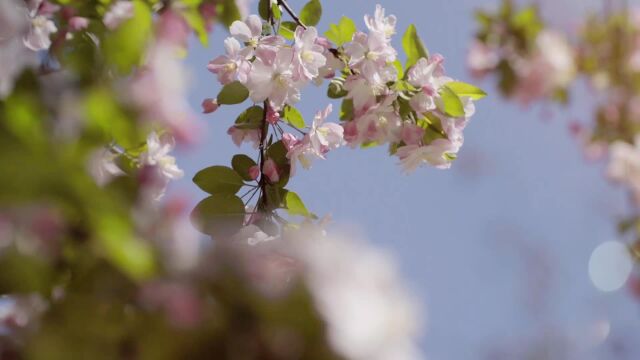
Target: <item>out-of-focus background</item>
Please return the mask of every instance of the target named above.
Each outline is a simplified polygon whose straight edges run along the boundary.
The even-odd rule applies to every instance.
[[[290,185],[318,215],[331,214],[334,220],[331,228],[367,238],[395,254],[400,268],[425,306],[422,347],[431,359],[640,359],[640,305],[625,287],[613,292],[602,292],[593,285],[588,269],[589,258],[598,245],[618,238],[615,225],[627,205],[626,195],[604,180],[602,164],[589,162],[568,129],[570,120],[589,121],[594,103],[585,86],[567,109],[549,105],[524,108],[501,101],[490,80],[480,84],[491,96],[478,104],[478,111],[465,132],[465,145],[452,169],[445,172],[426,167],[409,176],[403,175],[396,159],[387,156],[387,148],[353,151],[346,148],[330,153],[327,161],[317,161],[311,170],[298,172]],[[323,28],[345,15],[362,22],[363,13],[372,13],[377,2],[399,18],[396,46],[409,23],[415,23],[430,52],[444,54],[449,76],[474,83],[465,68],[466,52],[475,30],[473,15],[475,8],[495,8],[498,0],[463,0],[447,1],[325,0],[323,18],[318,27]],[[202,143],[177,158],[187,176],[174,184],[170,192],[189,195],[194,204],[203,196],[190,180],[201,167],[225,163],[237,152],[252,154],[253,148],[236,149],[225,132],[239,113],[239,107],[223,107],[213,115],[203,116]],[[192,104],[195,109],[204,97],[215,97],[219,86],[206,68],[208,61],[223,52],[222,41],[227,34],[218,28],[206,50],[194,41],[187,62],[192,71]],[[575,29],[584,13],[601,8],[600,0],[540,0],[545,19],[563,30]],[[326,106],[326,85],[308,92],[298,107],[307,119]],[[290,0],[293,8],[300,8],[304,1]]]

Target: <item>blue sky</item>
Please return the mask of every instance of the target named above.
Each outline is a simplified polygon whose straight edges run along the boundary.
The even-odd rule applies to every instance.
[[[489,80],[480,84],[491,96],[478,104],[478,110],[465,132],[465,145],[451,171],[424,168],[409,176],[402,174],[395,158],[388,157],[385,148],[362,150],[340,149],[330,153],[327,161],[317,161],[311,170],[299,172],[288,187],[295,189],[316,214],[332,214],[335,227],[358,234],[391,251],[396,256],[399,267],[425,305],[425,332],[421,344],[431,359],[499,359],[498,354],[537,345],[555,350],[567,341],[567,352],[537,359],[638,359],[640,344],[633,344],[633,333],[639,334],[638,305],[624,289],[614,293],[601,293],[591,285],[586,268],[591,253],[599,243],[616,239],[615,221],[627,207],[624,194],[604,180],[602,164],[587,162],[568,130],[569,119],[590,120],[591,97],[580,89],[570,108],[540,107],[525,109],[502,101]],[[362,15],[373,12],[376,2],[398,17],[400,35],[413,22],[431,52],[444,54],[449,76],[473,83],[464,66],[464,58],[474,30],[473,9],[494,6],[499,0],[459,0],[451,1],[323,0],[324,12],[320,30],[346,14],[363,27]],[[228,165],[233,154],[240,152],[252,154],[251,147],[237,149],[225,133],[243,107],[224,107],[212,115],[200,117],[206,127],[201,144],[179,154],[179,162],[187,176],[172,186],[172,191],[191,196],[194,202],[205,196],[189,181],[198,170],[209,165]],[[194,42],[187,62],[192,74],[191,103],[196,110],[204,97],[215,97],[220,87],[206,68],[207,62],[222,52],[223,29],[216,29],[206,50]],[[567,28],[596,1],[541,1],[556,26]],[[307,119],[326,105],[325,87],[304,92],[299,108]],[[608,321],[612,325],[609,337],[599,345],[592,334]],[[289,0],[293,7],[300,8],[304,1]],[[550,111],[554,116],[541,116]]]

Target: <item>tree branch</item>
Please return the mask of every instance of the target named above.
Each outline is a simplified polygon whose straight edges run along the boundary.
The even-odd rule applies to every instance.
[[[299,26],[306,30],[308,26],[304,25],[298,16],[291,8],[287,2],[286,0],[277,0],[278,5],[282,6],[285,10]]]

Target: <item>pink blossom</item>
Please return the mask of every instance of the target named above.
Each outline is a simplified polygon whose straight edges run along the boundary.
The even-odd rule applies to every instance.
[[[446,169],[450,167],[452,156],[457,152],[459,148],[446,139],[437,139],[426,145],[409,145],[398,148],[396,155],[400,158],[401,164],[405,172],[408,173],[413,172],[419,166],[423,164],[428,164],[437,168]]]
[[[416,145],[421,142],[424,135],[425,130],[421,127],[414,124],[410,123],[403,125],[401,132],[401,138],[403,142],[407,145]]]
[[[148,50],[146,66],[136,75],[131,84],[131,93],[132,99],[144,112],[145,118],[151,121],[157,121],[170,128],[175,136],[182,142],[191,142],[198,133],[197,129],[198,125],[186,99],[187,75],[182,63],[176,56],[175,46],[160,42]]]
[[[175,158],[168,154],[173,150],[174,146],[172,141],[163,139],[161,140],[157,133],[153,132],[147,137],[147,150],[140,155],[140,164],[156,167],[159,170],[161,175],[168,180],[173,180],[178,179],[184,176],[184,172],[177,167]]]
[[[228,129],[227,134],[231,136],[234,144],[239,147],[244,142],[251,142],[254,148],[257,148],[260,141],[261,132],[257,129],[241,129],[235,126],[233,126]]]
[[[624,185],[630,188],[636,202],[640,205],[640,137],[636,137],[635,144],[631,144],[621,141],[617,141],[611,145],[609,150],[610,158],[609,164],[607,170],[607,175],[611,180]]]
[[[376,33],[380,36],[388,38],[395,34],[395,28],[397,20],[395,16],[391,15],[385,18],[385,9],[378,4],[374,13],[373,17],[367,14],[364,18],[365,19],[365,23],[369,31]]]
[[[332,110],[332,106],[330,103],[325,110],[317,113],[313,121],[311,129],[308,134],[311,145],[318,157],[323,158],[325,153],[338,147],[344,144],[343,134],[344,130],[340,125],[333,123],[324,123],[324,122]]]
[[[204,20],[207,32],[211,32],[212,29],[217,16],[217,12],[216,5],[218,4],[210,3],[203,3],[199,8],[200,14]]]
[[[257,165],[253,165],[248,169],[248,173],[249,177],[253,180],[256,180],[258,177],[260,173],[260,170],[258,166]]]
[[[325,50],[324,48],[316,43],[318,36],[317,30],[313,27],[306,28],[298,27],[295,32],[295,41],[294,48],[295,52],[294,63],[296,77],[303,80],[311,80],[319,75],[319,69],[327,63],[326,59],[323,54]]]
[[[353,41],[344,45],[345,52],[350,58],[349,65],[356,69],[368,68],[373,69],[384,66],[396,60],[396,51],[390,44],[387,39],[375,33],[366,34],[358,31],[353,37]]]
[[[277,183],[280,179],[278,168],[276,164],[273,160],[269,158],[265,162],[263,166],[262,172],[268,178],[271,183]]]
[[[169,9],[161,14],[156,25],[157,37],[161,41],[186,48],[189,34],[191,30],[188,24],[184,18],[179,12]]]
[[[244,22],[240,21],[233,22],[230,28],[231,35],[237,40],[247,47],[242,51],[250,58],[254,55],[254,50],[256,55],[260,56],[264,59],[273,59],[279,47],[282,47],[285,43],[284,38],[278,35],[268,36],[262,36],[262,21],[257,15],[250,15]]]
[[[346,129],[347,134],[344,136],[352,147],[368,142],[373,142],[381,144],[398,141],[400,137],[402,122],[393,105],[396,96],[387,96],[372,106],[364,110],[357,112],[355,117],[351,122],[355,124],[356,128]],[[353,134],[357,134],[356,138],[351,137]]]
[[[343,124],[344,132],[344,139],[349,143],[356,143],[359,135],[358,133],[358,129],[357,125],[355,121],[350,121]]]
[[[24,13],[28,12],[25,6],[24,1],[20,0],[5,0],[0,2],[0,45],[3,45],[13,39],[22,36],[29,28],[28,18]]]
[[[89,173],[94,179],[99,186],[103,186],[107,184],[115,177],[126,174],[116,165],[115,160],[118,158],[119,154],[112,152],[110,149],[104,148],[93,153],[89,158],[88,169]]]
[[[310,142],[309,136],[307,134],[302,140],[297,142],[290,149],[287,154],[287,158],[291,160],[291,172],[292,177],[295,173],[298,161],[304,169],[310,169],[312,160],[318,156],[317,152],[313,148]]]
[[[250,97],[256,103],[264,101],[268,98],[276,109],[280,109],[284,104],[293,104],[300,100],[300,89],[303,84],[295,80],[293,72],[293,51],[289,48],[282,48],[277,53],[273,60],[258,56],[253,64],[247,84],[250,91]]]
[[[85,29],[88,28],[89,24],[89,19],[84,17],[75,16],[69,19],[69,25],[70,31],[77,32]]]
[[[365,109],[371,107],[376,103],[377,89],[373,86],[364,78],[360,76],[349,76],[344,84],[344,88],[348,93],[347,98],[353,100],[354,108],[356,110]]]
[[[576,71],[576,67],[572,48],[570,47],[565,38],[561,35],[551,31],[542,31],[536,39],[536,45],[535,52],[529,59],[519,59],[515,64],[515,70],[518,77],[518,82],[515,91],[515,96],[522,104],[527,105],[534,100],[542,97],[549,96],[556,90],[564,88],[569,85],[574,78]]]
[[[29,9],[30,27],[28,34],[23,38],[23,42],[26,47],[34,51],[47,50],[51,45],[50,35],[58,31],[58,30],[54,22],[50,19],[53,14],[58,8],[50,5],[46,2],[39,1],[33,4]]]
[[[205,114],[213,113],[214,112],[219,108],[219,104],[218,104],[216,99],[210,98],[206,98],[208,99],[203,100],[202,105],[204,115]]]
[[[282,140],[285,147],[288,151],[301,142],[301,141],[296,138],[293,134],[289,133],[284,133],[282,137]]]
[[[218,77],[218,81],[222,84],[227,84],[237,80],[242,83],[246,82],[249,73],[251,69],[251,65],[248,61],[246,52],[242,50],[239,42],[234,38],[229,37],[224,42],[226,54],[218,57],[209,63],[208,70],[217,75]]]
[[[270,124],[276,124],[280,119],[280,115],[278,111],[277,111],[269,104],[267,107],[266,121]]]
[[[22,71],[26,67],[36,66],[38,62],[36,53],[26,48],[23,43],[22,38],[29,28],[29,19],[25,14],[27,10],[22,0],[4,0],[0,2],[0,99],[4,98],[12,91],[15,79]]]
[[[408,77],[409,83],[419,89],[418,93],[411,98],[410,103],[415,111],[422,113],[436,109],[436,98],[439,97],[439,90],[445,83],[452,80],[446,77],[437,75],[441,62],[429,62],[426,58],[422,58],[409,70]]]
[[[387,85],[389,82],[393,82],[397,80],[397,72],[396,68],[385,61],[382,62],[365,60],[361,64],[358,75],[350,75],[346,80],[344,84],[344,88],[348,93],[347,98],[354,100],[354,109],[359,110],[369,108],[377,103],[377,97],[381,95],[387,95],[391,92]]]
[[[244,22],[240,21],[234,21],[229,29],[231,35],[239,41],[248,45],[249,46],[256,47],[262,34],[262,22],[260,18],[256,15],[250,15]]]
[[[103,22],[109,30],[114,30],[118,27],[125,21],[133,17],[134,15],[134,6],[133,2],[127,1],[117,1],[112,5],[103,18]]]
[[[482,77],[492,70],[498,65],[500,58],[496,49],[488,46],[481,42],[476,40],[470,47],[467,58],[467,64],[473,76],[478,77]]]

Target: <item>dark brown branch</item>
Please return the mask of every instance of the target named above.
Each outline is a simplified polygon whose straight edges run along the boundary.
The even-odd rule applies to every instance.
[[[261,131],[259,149],[259,163],[260,177],[258,186],[261,193],[258,201],[257,208],[259,210],[266,210],[268,203],[266,192],[266,187],[268,182],[266,176],[263,172],[266,154],[265,149],[265,144],[268,133],[269,124],[267,120],[267,114],[269,105],[269,101],[268,99],[264,101],[263,106],[264,106],[261,127]]]
[[[292,18],[298,25],[305,29],[307,29],[307,27],[300,19],[297,14],[293,11],[289,5],[286,0],[278,0],[277,3],[285,9],[285,10]]]

